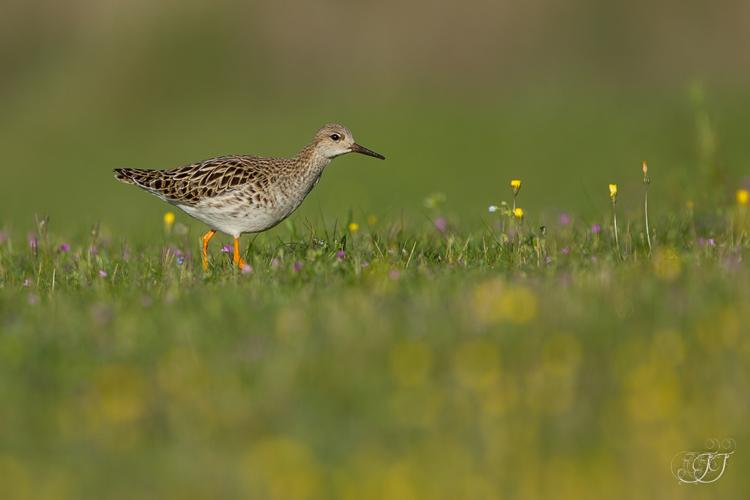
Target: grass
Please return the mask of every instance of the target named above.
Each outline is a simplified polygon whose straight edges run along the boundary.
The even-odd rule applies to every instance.
[[[750,246],[745,206],[681,208],[668,217],[651,214],[653,254],[650,258],[640,212],[620,213],[620,250],[616,249],[611,224],[602,219],[599,233],[586,221],[566,215],[542,228],[527,210],[522,223],[498,212],[484,218],[484,229],[463,230],[446,206],[434,202],[426,220],[358,220],[358,231],[348,231],[347,224],[293,219],[274,234],[243,239],[252,272],[236,272],[214,239],[210,273],[200,271],[197,228],[176,222],[160,240],[137,245],[97,227],[85,236],[68,238],[43,219],[27,231],[3,232],[0,256],[0,468],[5,498],[452,498],[629,498],[632,491],[645,498],[741,497],[750,490],[747,457],[739,448],[722,480],[703,490],[678,485],[669,468],[676,452],[701,447],[707,438],[734,438],[740,445],[750,439],[747,392],[750,388],[750,276],[744,263]],[[603,214],[608,203],[605,185],[602,194]]]
[[[685,90],[613,93],[560,90],[480,97],[407,96],[374,98],[366,105],[354,94],[313,101],[308,96],[253,103],[246,94],[161,103],[112,100],[112,110],[93,100],[80,94],[34,92],[13,102],[0,124],[0,143],[8,169],[0,186],[0,480],[4,499],[427,498],[745,498],[750,491],[747,471],[750,291],[747,198],[733,198],[750,151],[745,135],[748,94],[725,92],[688,100]],[[357,138],[390,158],[375,165],[362,158],[338,159],[297,214],[270,232],[242,239],[251,273],[232,270],[224,236],[212,239],[210,273],[200,271],[198,237],[206,229],[181,214],[165,228],[163,202],[112,180],[111,169],[118,166],[169,167],[229,152],[289,154],[332,115],[352,128]],[[722,479],[712,485],[680,486],[669,468],[679,451],[701,449],[708,438],[733,438],[738,444]],[[643,178],[635,169],[649,158],[648,226],[646,234]],[[607,183],[618,184],[616,241]],[[506,181],[520,177],[524,186],[514,199]],[[32,223],[34,212],[52,215]]]

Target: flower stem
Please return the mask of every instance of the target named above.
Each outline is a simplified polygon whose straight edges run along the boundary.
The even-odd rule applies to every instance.
[[[619,242],[617,222],[616,211],[616,205],[614,199],[612,203],[613,225],[615,242],[616,244],[617,254],[620,259],[622,258]]]
[[[649,257],[652,253],[652,245],[650,237],[649,223],[648,214],[648,186],[647,184],[645,192],[644,204],[645,226],[648,246],[649,248]]]

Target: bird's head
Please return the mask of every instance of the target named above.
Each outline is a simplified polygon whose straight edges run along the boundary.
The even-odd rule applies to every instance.
[[[332,159],[338,156],[352,152],[358,153],[385,160],[384,156],[360,145],[356,143],[350,131],[344,126],[337,124],[326,124],[316,134],[313,142],[315,150],[327,158]]]

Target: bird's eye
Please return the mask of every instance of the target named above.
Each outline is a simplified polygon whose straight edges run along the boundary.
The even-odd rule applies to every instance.
[[[337,141],[341,139],[341,136],[337,133],[333,133],[330,137],[332,140]]]

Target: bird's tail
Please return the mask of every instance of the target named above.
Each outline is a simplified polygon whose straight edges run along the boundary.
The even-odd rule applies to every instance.
[[[118,168],[114,170],[116,179],[124,183],[137,185],[143,187],[148,187],[149,174],[148,170],[129,168]]]

